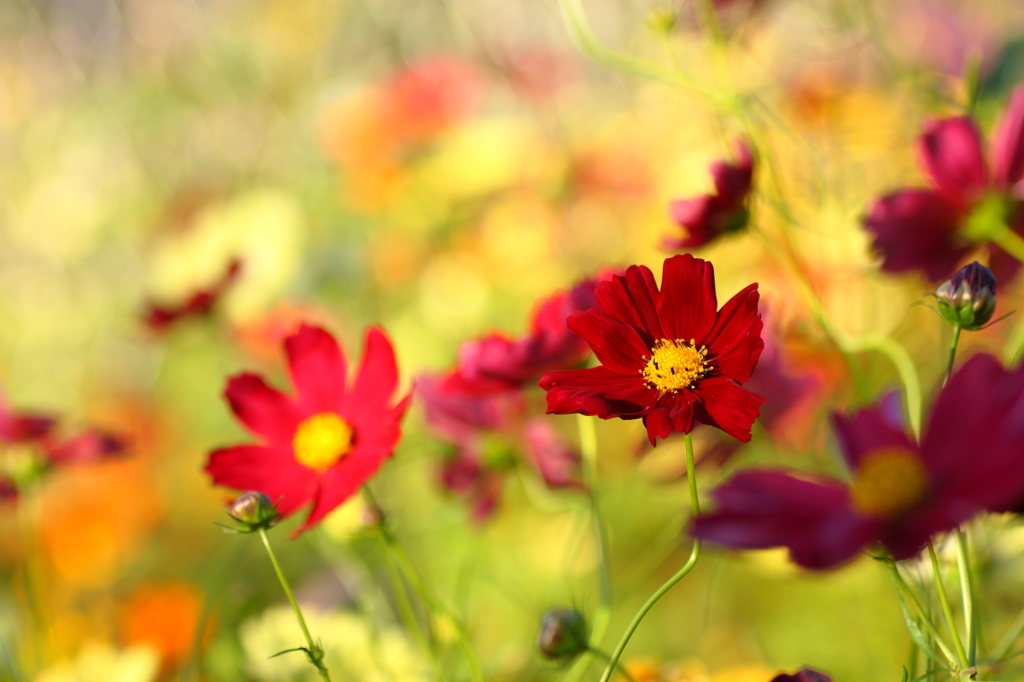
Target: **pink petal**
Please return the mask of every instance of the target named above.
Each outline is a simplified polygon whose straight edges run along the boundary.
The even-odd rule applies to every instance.
[[[964,205],[979,195],[988,186],[988,173],[983,154],[981,135],[974,121],[969,116],[930,121],[919,139],[919,152],[925,169],[945,196],[951,201],[959,205]]]
[[[993,141],[994,181],[996,185],[1007,191],[1024,179],[1024,86],[1018,86],[1013,92],[1004,117],[995,134]]]

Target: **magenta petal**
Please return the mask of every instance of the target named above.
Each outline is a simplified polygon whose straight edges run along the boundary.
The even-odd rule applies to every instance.
[[[296,429],[302,418],[292,400],[279,391],[268,386],[260,376],[249,373],[243,373],[229,379],[225,394],[232,410],[240,421],[254,434],[261,436],[273,444],[290,446]]]
[[[343,405],[347,369],[345,357],[336,341],[326,330],[302,324],[298,332],[286,338],[284,342],[290,373],[300,407],[305,413],[338,412]]]
[[[711,514],[702,515],[694,521],[693,532],[695,537],[736,549],[760,549],[783,546],[789,549],[793,561],[806,568],[825,569],[839,565],[855,557],[862,547],[878,537],[879,524],[855,513],[850,506],[847,488],[838,482],[799,479],[780,471],[763,470],[742,472],[712,492],[716,510]]]
[[[1005,191],[1020,183],[1024,175],[1024,86],[1019,86],[1014,89],[1003,119],[994,135],[993,146],[994,183]]]
[[[956,269],[959,262],[970,252],[972,245],[957,232],[962,216],[960,209],[936,191],[921,189],[903,189],[881,198],[875,204],[865,222],[865,227],[873,236],[873,247],[883,258],[882,269],[888,272],[899,273],[917,270],[924,272],[931,281],[938,281],[951,275]]]
[[[583,487],[580,455],[565,442],[545,418],[535,418],[528,421],[524,430],[526,449],[532,463],[547,485],[552,488]]]
[[[964,205],[985,190],[988,184],[988,173],[983,153],[981,134],[971,117],[956,117],[929,122],[919,140],[919,150],[924,167],[944,195],[955,204]]]
[[[125,454],[128,447],[127,441],[123,438],[113,434],[93,429],[51,446],[47,448],[47,458],[54,463],[69,463],[80,464],[91,463],[116,458]]]
[[[897,448],[917,454],[918,448],[908,436],[901,422],[900,414],[893,414],[893,407],[888,401],[883,401],[878,404],[860,410],[849,416],[833,414],[832,422],[842,453],[851,471],[856,471],[865,455],[882,448]]]

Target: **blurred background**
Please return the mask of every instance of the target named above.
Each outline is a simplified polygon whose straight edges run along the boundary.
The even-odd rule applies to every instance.
[[[758,377],[780,397],[744,448],[702,428],[694,432],[705,490],[737,467],[766,462],[842,475],[827,425],[828,411],[871,400],[898,384],[890,362],[871,352],[846,360],[822,333],[778,251],[785,242],[799,255],[830,319],[847,334],[889,333],[911,350],[929,392],[940,378],[949,333],[928,309],[910,306],[933,286],[920,278],[881,275],[860,221],[877,195],[924,182],[913,143],[927,117],[959,113],[978,82],[977,119],[988,134],[1024,69],[1024,7],[1017,1],[721,0],[713,27],[688,0],[587,0],[595,35],[614,49],[696,79],[716,93],[754,93],[729,107],[690,88],[600,67],[577,50],[554,0],[5,0],[0,3],[0,388],[10,411],[53,415],[65,435],[96,429],[125,438],[124,456],[52,468],[0,504],[0,680],[312,680],[301,653],[267,658],[302,641],[258,540],[220,530],[231,491],[213,488],[201,468],[214,447],[250,441],[221,398],[227,376],[248,369],[287,390],[280,341],[303,320],[327,326],[356,359],[365,325],[382,324],[394,341],[404,382],[453,367],[460,343],[494,331],[523,335],[537,301],[607,267],[643,263],[659,274],[667,238],[680,235],[667,210],[671,201],[712,191],[709,164],[732,157],[737,138],[753,139],[758,149],[750,229],[697,252],[715,264],[720,302],[752,281],[760,282],[767,348]],[[421,403],[414,402],[399,449],[372,483],[404,546],[430,585],[462,616],[489,680],[555,680],[570,672],[535,652],[540,613],[554,605],[594,612],[600,591],[586,495],[578,486],[548,487],[520,446],[503,446],[461,485],[449,474],[458,448],[426,427]],[[639,679],[755,682],[808,663],[843,680],[896,679],[911,647],[885,574],[868,558],[822,576],[799,572],[778,552],[732,554],[713,549],[645,620],[624,657]],[[297,541],[286,540],[294,519],[271,534],[336,680],[429,680],[435,676],[426,652],[401,628],[357,499]],[[639,422],[598,422],[598,482],[610,534],[613,601],[608,648],[647,596],[682,564],[689,550],[682,442],[671,439],[651,452]],[[978,534],[995,621],[1010,620],[1023,601],[1019,554],[1024,535],[1009,519],[1001,534]],[[1024,330],[1014,318],[961,342],[1015,359]],[[546,418],[570,449],[577,447],[576,417]],[[523,394],[528,414],[543,415],[543,392],[533,386]],[[1015,308],[1020,287],[1000,289],[1002,312]],[[20,448],[0,443],[0,457],[11,468]]]

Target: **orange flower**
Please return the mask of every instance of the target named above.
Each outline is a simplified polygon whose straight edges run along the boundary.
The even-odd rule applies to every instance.
[[[121,633],[126,645],[149,645],[159,652],[164,671],[172,670],[187,662],[191,654],[202,609],[202,597],[194,586],[184,583],[159,584],[145,584],[136,589],[129,599],[122,616]],[[203,635],[203,641],[207,640],[212,631],[209,620]]]

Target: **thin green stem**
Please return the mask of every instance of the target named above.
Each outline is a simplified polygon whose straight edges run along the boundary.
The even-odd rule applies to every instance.
[[[598,448],[594,418],[579,414],[577,418],[584,480],[587,488],[595,534],[597,540],[599,553],[600,607],[595,614],[591,634],[592,643],[599,645],[603,638],[609,621],[612,598],[612,591],[609,540],[608,531],[602,515],[597,489],[597,452]]]
[[[976,620],[974,608],[973,592],[971,583],[968,545],[966,533],[963,529],[957,528],[954,532],[956,547],[957,563],[964,608],[964,614],[966,629],[967,655],[969,668],[975,666],[977,654],[977,635]]]
[[[381,536],[386,543],[395,562],[414,591],[433,613],[442,615],[452,626],[455,632],[456,644],[462,652],[468,666],[471,678],[475,682],[483,682],[483,675],[478,658],[469,641],[464,627],[447,606],[433,595],[424,582],[407,554],[387,526],[387,518],[368,486],[363,486],[363,493],[368,503],[374,510],[380,519]]]
[[[954,325],[953,332],[949,349],[947,364],[945,375],[943,382],[944,387],[949,380],[953,371],[954,363],[961,331],[960,325]]]
[[[681,569],[664,583],[645,603],[630,622],[613,652],[601,678],[601,682],[609,681],[617,663],[633,634],[645,616],[661,597],[690,572],[698,560],[700,552],[700,540],[695,538],[690,556]],[[684,437],[686,449],[686,466],[692,513],[695,518],[699,513],[699,500],[697,491],[694,458],[691,436],[688,432]]]
[[[290,602],[307,643],[307,655],[310,661],[317,669],[322,679],[326,682],[330,682],[330,677],[327,669],[322,662],[323,652],[320,646],[313,641],[300,608],[295,598],[289,583],[282,570],[269,541],[265,528],[260,528],[258,532],[262,540],[280,583]]]
[[[929,539],[928,551],[934,576],[935,584],[940,604],[942,608],[953,643],[961,669],[969,668],[967,657],[960,638],[953,613],[944,587],[941,575],[941,569],[933,543]]]
[[[886,563],[891,575],[899,590],[910,598],[919,616],[943,653],[951,664],[956,663],[953,653],[943,639],[938,629],[929,617],[927,612],[921,603],[917,595],[905,581],[894,561],[887,559]]]
[[[586,651],[607,662],[611,661],[611,657],[603,651],[589,646]],[[621,663],[615,662],[615,668],[630,682],[638,682]]]
[[[996,650],[994,656],[996,661],[1001,661],[1005,659],[1009,653],[1011,648],[1024,631],[1024,609],[1022,609],[1002,640]]]
[[[1014,231],[1004,226],[1004,229],[1000,230],[998,234],[992,237],[992,241],[1020,262],[1024,263],[1024,239]]]

